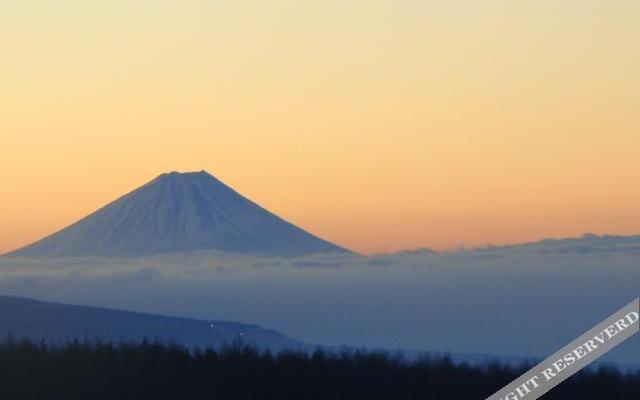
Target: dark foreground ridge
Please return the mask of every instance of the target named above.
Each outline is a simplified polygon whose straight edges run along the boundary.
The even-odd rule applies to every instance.
[[[50,348],[27,341],[17,342],[7,339],[0,347],[0,398],[16,400],[25,399],[106,399],[135,399],[139,400],[184,399],[282,400],[375,399],[484,399],[525,371],[528,366],[517,369],[494,364],[484,367],[455,366],[448,358],[421,360],[410,364],[384,354],[342,353],[337,355],[317,351],[313,354],[285,352],[276,355],[257,351],[240,343],[218,350],[190,351],[185,348],[145,342],[133,345],[92,344],[75,342],[62,347]],[[622,375],[613,370],[602,369],[597,372],[581,372],[546,394],[544,399],[636,399],[640,390],[640,375]]]
[[[318,253],[349,252],[344,249],[317,237],[301,229],[266,210],[238,193],[205,171],[187,173],[174,172],[163,174],[146,184],[116,200],[68,227],[37,242],[8,254],[10,256],[37,257],[90,257],[95,256],[118,257],[146,256],[164,253],[215,250],[231,253],[254,254],[277,256],[294,256]]]

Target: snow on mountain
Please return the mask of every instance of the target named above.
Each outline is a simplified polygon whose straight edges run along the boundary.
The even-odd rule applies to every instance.
[[[233,253],[291,256],[319,253],[344,252],[348,251],[313,235],[289,223],[242,196],[205,171],[190,173],[166,173],[66,228],[39,241],[10,253],[11,256],[43,257],[96,256],[123,257],[203,250],[216,250]]]

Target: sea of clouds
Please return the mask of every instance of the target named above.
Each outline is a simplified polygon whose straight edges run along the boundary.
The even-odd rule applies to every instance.
[[[423,250],[368,257],[353,255],[320,255],[297,258],[271,258],[202,252],[129,259],[82,258],[56,259],[0,258],[0,294],[20,296],[49,301],[114,308],[176,316],[255,323],[309,343],[358,346],[392,349],[444,351],[544,358],[640,295],[640,239],[633,238],[584,237],[576,240],[540,242],[536,244],[439,253]],[[609,361],[640,364],[640,334],[606,356]]]

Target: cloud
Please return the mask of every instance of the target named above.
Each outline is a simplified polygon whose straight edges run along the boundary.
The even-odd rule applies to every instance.
[[[637,239],[588,238],[571,242],[546,242],[528,245],[441,253],[421,251],[366,257],[350,255],[320,255],[296,258],[272,258],[232,255],[216,252],[177,254],[134,259],[104,259],[98,258],[48,259],[0,258],[0,293],[68,303],[92,305],[171,315],[252,323],[278,330],[294,338],[314,343],[477,353],[544,357],[559,348],[638,296],[640,284],[640,256]],[[634,342],[611,354],[610,359],[625,362],[640,361],[640,348],[637,337]]]

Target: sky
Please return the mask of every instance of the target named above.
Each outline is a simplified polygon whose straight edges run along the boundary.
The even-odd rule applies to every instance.
[[[69,224],[163,172],[205,170],[269,210],[322,237],[362,253],[388,252],[417,247],[448,249],[580,235],[584,233],[640,234],[640,23],[640,2],[629,0],[605,1],[390,1],[204,1],[186,0],[40,1],[0,2],[0,253],[28,243]]]

